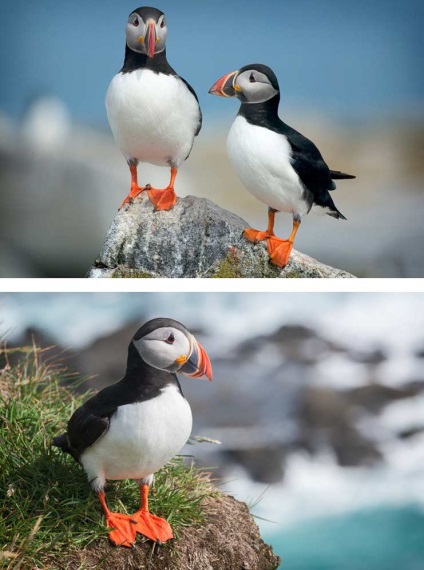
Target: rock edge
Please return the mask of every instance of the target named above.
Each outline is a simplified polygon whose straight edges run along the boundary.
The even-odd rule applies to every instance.
[[[353,278],[354,276],[342,270],[333,268],[293,249],[289,264],[282,270],[270,264],[265,243],[251,244],[241,234],[249,224],[233,213],[220,207],[209,200],[192,196],[179,199],[171,211],[155,211],[147,196],[144,192],[133,203],[125,205],[116,216],[107,234],[100,254],[86,276],[94,278],[265,278]]]

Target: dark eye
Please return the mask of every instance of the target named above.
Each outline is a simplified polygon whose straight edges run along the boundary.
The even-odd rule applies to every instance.
[[[160,26],[162,28],[166,27],[165,26],[165,19],[162,19]]]
[[[175,340],[174,334],[172,333],[170,333],[168,337],[165,341],[165,342],[169,344],[173,344]]]
[[[137,16],[133,22],[133,25],[136,27],[140,26],[139,25],[139,18],[138,20]]]
[[[256,79],[253,73],[251,73],[249,79],[250,83],[252,83],[256,82]]]

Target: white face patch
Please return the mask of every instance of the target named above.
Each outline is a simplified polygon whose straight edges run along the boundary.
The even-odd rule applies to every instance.
[[[141,16],[134,11],[129,17],[126,27],[126,43],[131,50],[139,53],[146,54],[146,38],[148,26],[148,22],[145,22]],[[160,53],[165,49],[167,36],[167,28],[165,15],[161,15],[157,23],[155,21],[156,37],[155,53]]]
[[[268,77],[264,74],[255,70],[246,70],[236,77],[235,86],[238,86],[241,90],[241,94],[244,96],[243,101],[250,103],[258,103],[266,101],[275,96],[278,92],[272,85]]]
[[[182,356],[189,358],[192,350],[191,343],[184,333],[178,329],[171,327],[162,327],[155,330],[138,340],[133,340],[134,344],[142,359],[148,364],[156,368],[172,372],[176,372],[183,364],[183,362],[177,364],[176,360]]]

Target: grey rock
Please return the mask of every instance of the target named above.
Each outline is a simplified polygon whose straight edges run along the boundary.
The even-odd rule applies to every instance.
[[[182,278],[210,277],[271,278],[350,278],[354,276],[344,271],[332,268],[294,250],[288,265],[282,270],[270,264],[265,243],[251,244],[241,234],[249,224],[231,212],[221,208],[207,199],[190,196],[179,198],[174,208],[169,211],[155,211],[146,194],[142,193],[133,203],[124,206],[114,220],[108,232],[99,256],[86,277],[99,278],[137,277],[142,278],[155,277]]]

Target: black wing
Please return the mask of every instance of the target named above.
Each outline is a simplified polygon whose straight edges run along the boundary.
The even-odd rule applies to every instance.
[[[321,154],[314,143],[293,129],[289,127],[286,135],[291,146],[292,150],[292,155],[291,162],[303,183],[314,195],[323,190],[332,190],[336,187],[332,179],[330,171]]]
[[[202,125],[202,113],[197,95],[196,93],[190,84],[183,78],[179,76],[178,76],[183,82],[186,86],[190,92],[195,98],[197,102],[198,106],[199,114],[199,120],[196,132],[195,131],[195,135],[196,137],[199,133],[201,129]]]
[[[83,451],[91,446],[109,429],[110,419],[116,411],[119,405],[123,405],[128,402],[127,392],[121,381],[113,385],[102,390],[86,402],[74,412],[69,421],[66,433],[53,438],[53,445],[59,447],[65,452],[69,453],[78,461]]]
[[[336,207],[329,193],[336,188],[333,178],[345,178],[350,176],[330,170],[315,144],[295,130],[285,124],[286,130],[286,135],[292,149],[291,163],[299,176],[306,189],[306,193],[305,197],[309,202],[311,207],[314,204],[326,209],[329,215],[336,218],[346,219]]]
[[[320,152],[314,143],[290,127],[288,127],[287,137],[293,149],[293,154],[292,163],[299,175],[303,183],[313,192],[314,185],[317,189],[334,190],[336,186],[333,180],[342,179],[352,179],[357,178],[353,175],[347,174],[340,171],[330,170],[328,166],[325,162]]]

